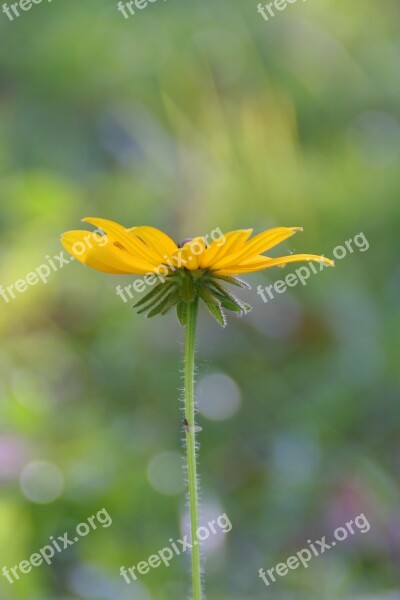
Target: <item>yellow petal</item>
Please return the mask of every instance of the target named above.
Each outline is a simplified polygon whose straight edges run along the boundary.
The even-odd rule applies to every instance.
[[[195,237],[189,242],[184,246],[183,250],[186,249],[188,261],[186,267],[189,270],[196,270],[200,268],[201,260],[206,248],[205,241],[203,237]]]
[[[122,250],[114,245],[107,237],[101,238],[94,235],[90,231],[77,230],[65,232],[61,238],[61,243],[69,253],[82,263],[100,271],[115,274],[145,274],[149,272],[148,267],[138,259],[129,255],[126,251]]]
[[[250,261],[236,265],[228,265],[228,267],[219,269],[215,272],[225,275],[229,275],[252,272],[263,270],[275,266],[282,266],[288,263],[310,261],[322,262],[330,266],[334,266],[334,262],[331,260],[322,256],[305,254],[299,254],[297,255],[290,255],[278,258],[256,257]]]
[[[178,248],[170,258],[170,262],[177,268],[185,268],[189,270],[195,270],[199,269],[199,264],[202,255],[205,249],[205,242],[203,238],[199,236],[186,243],[182,248]]]
[[[115,222],[105,219],[88,217],[82,220],[87,222],[102,230],[110,237],[110,241],[113,243],[123,247],[131,256],[139,259],[147,264],[147,272],[148,272],[159,266],[159,262],[151,249],[142,241],[134,235],[130,234],[126,228]]]
[[[203,255],[200,262],[201,268],[209,268],[214,269],[214,265],[219,261],[223,259],[227,254],[232,252],[235,253],[242,250],[246,241],[252,233],[253,229],[249,229],[245,230],[237,230],[226,233],[223,237],[212,242]]]
[[[146,244],[157,253],[158,259],[161,263],[165,260],[166,256],[169,257],[173,255],[178,249],[177,245],[174,242],[167,234],[156,228],[148,226],[138,226],[140,227],[129,228],[127,231],[143,240]]]
[[[286,228],[288,227],[279,227],[268,230],[257,235],[246,243],[242,249],[235,253],[230,253],[225,256],[223,260],[219,261],[212,266],[215,268],[219,268],[228,267],[230,262],[237,265],[268,250],[291,236],[298,231],[303,229],[299,227]]]

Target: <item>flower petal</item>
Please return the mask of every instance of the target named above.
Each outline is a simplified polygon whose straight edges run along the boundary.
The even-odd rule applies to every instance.
[[[266,251],[290,237],[295,233],[303,229],[300,227],[279,227],[268,230],[257,235],[246,243],[243,248],[236,252],[225,256],[223,260],[216,262],[218,263],[212,266],[215,268],[229,267],[229,261],[233,264],[239,264],[243,261],[250,259]]]
[[[322,262],[330,266],[334,266],[334,262],[331,260],[322,256],[306,254],[300,254],[296,255],[292,255],[276,258],[261,257],[263,256],[256,257],[250,261],[235,265],[229,265],[226,267],[216,270],[217,274],[232,275],[243,273],[259,271],[265,269],[276,266],[283,266],[288,263],[310,261]]]
[[[236,230],[229,232],[219,239],[212,242],[208,248],[207,248],[202,257],[200,263],[201,268],[209,268],[214,269],[214,265],[225,257],[229,253],[236,253],[242,250],[246,241],[252,233],[253,229],[249,229],[245,230]]]
[[[187,270],[196,270],[200,268],[201,260],[206,248],[205,241],[203,237],[195,237],[183,247],[184,251],[187,247],[187,256],[188,262],[186,266]]]
[[[154,252],[142,241],[134,235],[130,234],[126,228],[115,222],[105,219],[88,217],[83,219],[83,221],[87,222],[102,230],[110,237],[110,241],[120,247],[122,246],[131,256],[139,259],[147,264],[147,272],[154,270],[160,264]]]
[[[116,247],[109,241],[104,245],[97,242],[93,234],[87,231],[79,230],[73,230],[63,234],[61,238],[61,242],[65,249],[75,258],[81,262],[99,271],[116,274],[144,274],[149,271],[142,268],[141,263],[137,261],[126,252]]]
[[[175,243],[167,234],[156,228],[148,226],[140,226],[138,227],[134,227],[127,230],[129,234],[133,234],[144,241],[146,245],[153,249],[157,253],[158,259],[162,263],[166,257],[170,257],[179,249]]]
[[[204,252],[205,248],[205,242],[203,237],[199,236],[194,238],[189,241],[181,248],[177,248],[173,255],[170,256],[169,262],[177,268],[184,268],[190,270],[196,270],[200,268],[199,263]]]

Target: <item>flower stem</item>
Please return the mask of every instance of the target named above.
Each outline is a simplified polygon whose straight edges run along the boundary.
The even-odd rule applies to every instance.
[[[194,359],[196,327],[198,308],[198,298],[188,305],[187,310],[185,349],[185,403],[187,467],[189,494],[189,501],[191,532],[192,554],[192,572],[193,600],[202,600],[201,578],[200,555],[200,547],[198,543],[197,533],[198,529],[198,486],[196,456],[195,423],[194,375]]]

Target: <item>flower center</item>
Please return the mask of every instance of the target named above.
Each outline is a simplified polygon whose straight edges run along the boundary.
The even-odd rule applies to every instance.
[[[193,238],[185,238],[179,245],[178,243],[178,248],[181,248],[185,246],[185,245],[193,240]]]

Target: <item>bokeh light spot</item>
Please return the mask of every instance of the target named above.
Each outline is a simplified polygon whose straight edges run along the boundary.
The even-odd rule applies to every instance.
[[[30,501],[40,504],[45,504],[53,502],[60,496],[64,487],[64,478],[60,469],[55,465],[47,461],[41,460],[29,463],[25,466],[21,474],[20,483],[23,493]]]
[[[161,494],[169,496],[180,494],[185,488],[183,471],[182,466],[182,459],[179,453],[170,451],[159,454],[153,457],[150,461],[147,468],[147,473],[148,481],[155,490]]]
[[[222,373],[214,373],[203,378],[199,383],[197,397],[199,412],[208,419],[218,421],[227,419],[233,416],[239,409],[241,401],[241,393],[239,388],[235,381],[227,375]]]

